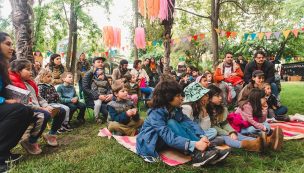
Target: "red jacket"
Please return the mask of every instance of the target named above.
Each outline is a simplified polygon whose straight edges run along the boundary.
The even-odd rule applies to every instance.
[[[216,83],[220,82],[224,80],[223,68],[224,62],[223,62],[219,64],[216,69],[214,75],[214,80]],[[232,69],[233,73],[237,73],[237,75],[238,77],[243,78],[244,75],[240,67],[237,63],[233,62]]]
[[[22,80],[20,75],[19,74],[15,72],[9,71],[9,76],[11,81],[13,85],[22,89],[28,90],[25,84]],[[34,89],[36,94],[37,97],[38,95],[38,87],[34,81],[32,80],[27,80],[26,82],[31,85]]]

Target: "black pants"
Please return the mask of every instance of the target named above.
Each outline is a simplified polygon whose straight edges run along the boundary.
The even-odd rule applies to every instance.
[[[79,113],[77,118],[78,120],[80,119],[84,119],[85,112],[86,108],[86,105],[85,104],[81,102],[77,102],[76,104],[72,103],[68,103],[64,105],[66,105],[70,108],[70,112],[69,116],[70,116],[69,120],[70,122],[72,118],[74,113],[77,109],[79,109]]]
[[[52,124],[50,132],[50,134],[55,135],[58,129],[60,128],[63,121],[65,117],[66,112],[65,111],[63,108],[59,108],[60,110],[53,118]],[[40,112],[44,113],[44,116],[49,118],[45,118],[44,120],[43,127],[45,124],[45,127],[41,129],[44,129],[42,130],[40,136],[43,132],[43,131],[45,128],[49,119],[51,118],[51,114],[48,112],[44,110],[36,110],[36,112]]]
[[[26,129],[29,125],[33,117],[33,113],[32,109],[21,104],[15,103],[17,104],[1,104],[0,107],[0,161],[6,158],[12,148],[15,147],[24,133]]]

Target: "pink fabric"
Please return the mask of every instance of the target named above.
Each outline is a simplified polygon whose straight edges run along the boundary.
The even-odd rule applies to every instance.
[[[138,101],[138,94],[131,94],[133,95],[128,95],[128,98],[132,100],[134,105],[137,105]]]
[[[234,112],[230,113],[227,117],[227,120],[233,129],[237,131],[238,132],[240,132],[242,128],[247,128],[252,125],[247,121],[244,121],[242,117],[239,113],[235,113]]]
[[[146,45],[145,35],[145,31],[144,28],[140,27],[139,27],[135,29],[135,35],[134,42],[137,48],[140,49],[145,49]]]
[[[173,15],[173,11],[171,11],[171,7],[173,7],[173,5],[172,0],[160,0],[160,8],[158,16],[161,21],[164,20],[168,20],[169,18],[169,14]]]
[[[275,123],[270,123],[271,128],[273,129],[277,127],[280,127],[283,131],[284,136],[284,140],[295,139],[300,139],[304,138],[304,122],[273,122]]]
[[[104,26],[103,29],[103,39],[106,46],[110,48],[113,47],[120,48],[121,44],[121,29],[110,26]]]
[[[145,78],[141,78],[139,84],[140,89],[141,88],[145,88],[146,86],[146,82]]]

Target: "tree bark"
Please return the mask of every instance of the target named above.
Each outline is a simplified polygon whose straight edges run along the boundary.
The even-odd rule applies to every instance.
[[[135,19],[135,24],[134,33],[135,31],[135,30],[138,26],[138,0],[134,0],[134,1],[135,17],[134,15]],[[135,44],[134,45],[134,56],[135,60],[138,60],[138,50]],[[135,37],[135,32],[134,35]]]
[[[220,4],[219,3],[220,0],[211,0],[211,22],[212,40],[212,44],[213,62],[213,69],[215,69],[218,64],[219,55],[218,40],[218,35],[215,29],[219,28],[218,27],[219,13]]]
[[[33,45],[33,38],[32,27],[33,23],[32,20],[34,16],[32,9],[32,1],[28,0],[10,0],[10,1],[12,8],[12,17],[13,25],[15,30],[16,46],[16,54],[18,59],[27,59],[31,61],[33,64],[34,60],[32,47]]]
[[[175,6],[175,0],[172,0],[172,5],[174,6],[169,6],[168,12],[169,10],[169,15],[168,20],[166,20],[162,21],[162,25],[164,25],[164,33],[163,35],[164,39],[163,44],[165,49],[164,58],[164,73],[170,73],[170,62],[171,44],[171,35],[172,27],[174,19],[173,15]]]
[[[71,23],[73,23],[73,43],[72,50],[71,65],[71,69],[70,69],[74,77],[75,69],[76,61],[77,57],[76,59],[77,47],[77,40],[78,36],[77,29],[77,17],[75,14],[73,19],[75,20]]]
[[[75,5],[74,1],[71,1],[70,8],[70,18],[68,22],[69,24],[69,31],[68,44],[67,48],[66,65],[67,69],[70,70],[71,64],[72,48],[73,37],[73,33],[74,23],[73,23],[75,16],[74,17],[75,12],[74,14],[75,9]]]

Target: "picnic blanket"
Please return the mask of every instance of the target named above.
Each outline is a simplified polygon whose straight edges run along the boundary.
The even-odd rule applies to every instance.
[[[160,156],[161,161],[170,166],[175,166],[183,164],[188,162],[191,161],[191,157],[183,154],[173,149],[169,149],[164,151],[163,151],[159,154]],[[109,139],[112,137],[117,140],[117,142],[129,150],[135,153],[136,153],[136,136],[122,136],[112,135],[112,133],[106,128],[104,128],[99,131],[98,136],[103,137],[108,137]]]
[[[271,123],[270,124],[271,128],[273,129],[277,127],[278,127],[282,128],[284,136],[284,140],[301,139],[303,139],[304,137],[304,122],[273,122]]]

